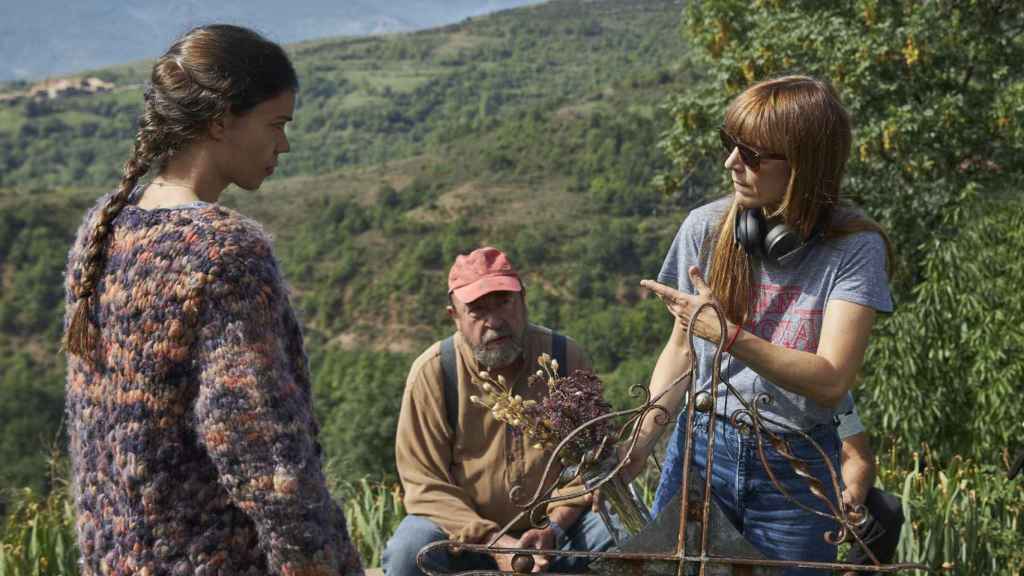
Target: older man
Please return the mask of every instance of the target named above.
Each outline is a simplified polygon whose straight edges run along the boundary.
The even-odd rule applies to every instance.
[[[382,560],[386,574],[397,576],[421,575],[415,559],[422,546],[447,538],[467,543],[487,543],[522,510],[513,503],[509,492],[518,484],[522,494],[532,495],[539,485],[548,454],[530,446],[522,435],[515,434],[486,409],[469,401],[471,394],[480,394],[472,376],[486,369],[493,377],[503,376],[517,395],[540,400],[547,390],[527,385],[527,377],[538,369],[536,358],[543,353],[552,354],[567,371],[590,368],[589,362],[576,342],[528,322],[525,287],[505,254],[490,246],[457,257],[450,271],[448,313],[456,328],[455,335],[428,348],[413,364],[406,383],[396,438],[397,469],[405,492],[404,503],[408,514],[388,543]],[[500,547],[550,549],[605,550],[612,541],[602,522],[583,500],[549,506],[550,525],[543,529],[532,528],[525,516],[496,542]],[[499,569],[511,572],[510,555],[449,554],[441,550],[427,559],[439,569]],[[584,567],[578,559],[536,557],[535,570],[570,571]]]

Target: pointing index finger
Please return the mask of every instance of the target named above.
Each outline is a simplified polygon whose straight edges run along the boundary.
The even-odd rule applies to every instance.
[[[641,286],[653,292],[657,295],[667,297],[671,299],[675,299],[682,294],[677,290],[671,287],[652,280],[641,280]]]

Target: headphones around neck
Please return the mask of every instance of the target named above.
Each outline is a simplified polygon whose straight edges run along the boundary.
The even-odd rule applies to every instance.
[[[738,209],[735,216],[734,225],[734,240],[750,256],[758,257],[783,266],[801,253],[810,240],[805,241],[798,232],[781,221],[770,225],[766,220],[761,209]],[[812,234],[810,238],[814,238],[817,234]]]

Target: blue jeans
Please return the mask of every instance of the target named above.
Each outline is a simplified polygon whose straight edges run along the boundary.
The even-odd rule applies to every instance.
[[[450,538],[435,522],[421,516],[407,515],[387,544],[382,561],[384,573],[389,576],[423,576],[416,563],[417,554],[425,545]],[[604,551],[612,545],[612,539],[600,516],[588,510],[566,531],[566,541],[560,549],[582,551]],[[445,549],[438,549],[427,556],[427,561],[439,571],[457,571],[481,569],[496,570],[496,565],[489,555],[466,552],[456,555],[449,555]],[[553,557],[547,571],[560,572],[577,572],[584,570],[589,558]]]
[[[838,548],[825,541],[824,533],[839,529],[837,522],[805,510],[786,498],[772,483],[758,455],[756,436],[742,434],[719,415],[716,424],[712,485],[712,493],[724,513],[749,542],[769,559],[835,562]],[[668,445],[653,508],[654,516],[680,491],[686,439],[684,411]],[[797,476],[790,464],[765,440],[765,457],[775,477],[791,496],[808,508],[827,513],[828,507],[810,492],[807,481]],[[795,433],[783,433],[793,455],[806,463],[810,473],[822,483],[826,495],[836,504],[837,500],[826,462],[811,444]],[[693,465],[701,478],[705,478],[709,419],[707,415],[697,413],[694,419]],[[806,432],[825,452],[839,475],[839,439],[832,424],[822,424]],[[786,576],[827,575],[831,572],[808,569],[790,569],[785,571]]]

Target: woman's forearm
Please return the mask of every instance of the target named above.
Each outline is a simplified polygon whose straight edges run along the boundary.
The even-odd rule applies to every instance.
[[[809,398],[822,406],[833,408],[838,405],[852,385],[851,379],[840,372],[831,362],[815,353],[792,349],[772,343],[746,331],[742,331],[737,337],[730,350],[731,354],[763,378],[782,388]]]
[[[651,280],[642,280],[641,285],[655,293],[677,319],[669,345],[658,360],[666,363],[666,370],[655,374],[652,384],[652,392],[663,383],[671,368],[680,369],[667,354],[673,345],[681,353],[690,350],[684,333],[691,329],[696,336],[715,344],[725,340],[731,354],[760,376],[785,389],[811,399],[821,405],[835,408],[853,385],[862,363],[875,316],[875,310],[867,306],[839,299],[831,300],[824,309],[815,351],[802,351],[775,344],[746,331],[737,331],[737,325],[727,323],[724,335],[721,320],[708,305],[716,302],[695,265],[689,268],[691,280],[698,289],[698,295],[688,294]]]
[[[734,356],[761,376],[776,385],[809,398],[823,406],[833,408],[839,404],[847,392],[852,389],[861,366],[875,318],[875,310],[864,306],[840,300],[835,300],[827,304],[824,311],[817,348],[814,352],[792,349],[772,343],[746,331],[739,333],[730,350]],[[735,327],[729,326],[730,335]]]
[[[658,398],[657,405],[665,410],[651,410],[643,421],[638,447],[646,452],[653,446],[678,411],[689,383],[688,377],[679,382],[680,377],[690,371],[691,365],[690,353],[685,334],[678,323],[674,323],[672,333],[661,353],[654,369],[649,387],[651,398]]]
[[[862,505],[876,478],[876,468],[874,452],[871,448],[868,436],[865,431],[843,439],[842,444],[842,455],[841,474],[846,487],[844,493],[847,504]]]

